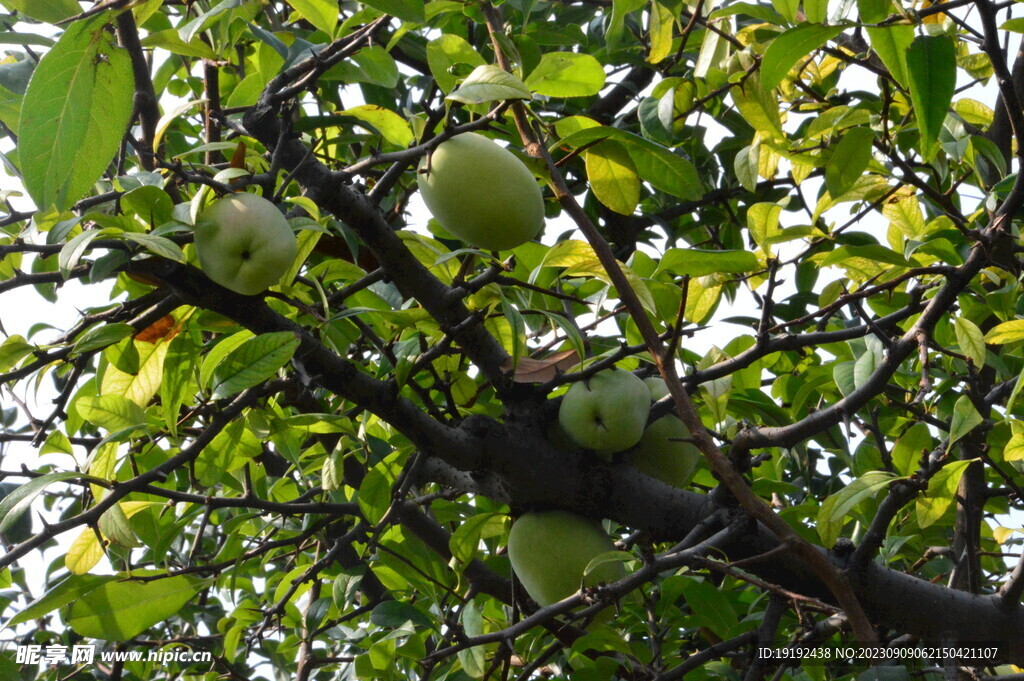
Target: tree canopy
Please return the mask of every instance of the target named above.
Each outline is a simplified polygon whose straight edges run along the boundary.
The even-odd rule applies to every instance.
[[[106,0],[0,0],[0,105],[6,212],[0,219],[0,322],[30,318],[26,333],[0,332],[0,482],[0,608],[8,644],[95,645],[99,651],[196,649],[213,659],[19,665],[10,646],[0,658],[3,679],[565,679],[569,681],[976,678],[1024,671],[1024,528],[1024,303],[1018,217],[1024,205],[1024,23],[1011,0],[713,2],[709,0]],[[475,132],[512,151],[542,191],[546,226],[539,238],[496,252],[460,240],[424,210],[419,192],[439,144]],[[636,448],[602,453],[577,446],[558,421],[565,391],[611,368],[665,381],[647,419],[680,418],[701,461],[684,486],[671,485],[638,464]],[[194,228],[211,202],[240,191],[274,202],[297,237],[297,257],[267,291],[245,296],[198,263]],[[623,576],[542,607],[529,598],[508,560],[509,529],[521,514],[557,509],[599,522],[616,547],[591,561],[587,573]],[[17,290],[56,302],[70,280],[82,284],[89,301],[69,328],[54,329],[42,307],[16,308],[5,301]],[[509,177],[466,179],[456,202],[486,207]],[[934,651],[867,659],[844,648],[889,644]],[[758,650],[787,650],[806,653],[780,662]],[[973,648],[998,649],[998,657],[964,658]],[[537,546],[554,568],[559,547]]]

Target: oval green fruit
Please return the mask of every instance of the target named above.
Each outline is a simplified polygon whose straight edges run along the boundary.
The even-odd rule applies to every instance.
[[[629,456],[629,461],[642,472],[675,487],[685,487],[689,482],[699,462],[701,455],[700,450],[691,442],[680,441],[692,437],[688,428],[675,414],[666,414],[646,427],[640,441]],[[656,401],[668,396],[669,392],[664,380],[659,377],[651,377],[643,380],[650,392],[652,400]]]
[[[635,445],[642,437],[650,409],[650,392],[642,380],[626,370],[611,369],[599,372],[587,380],[574,383],[563,397],[559,410],[559,422],[566,434],[580,446],[602,453],[622,451]]]
[[[451,138],[440,144],[420,165],[419,185],[422,197],[428,209],[444,228],[468,244],[489,250],[503,250],[513,248],[536,237],[544,227],[544,207],[540,188],[529,169],[512,153],[485,137],[475,133],[465,133]]]
[[[598,555],[615,550],[613,542],[597,522],[569,511],[552,510],[526,513],[514,523],[509,535],[508,552],[513,569],[530,597],[541,606],[551,605],[578,592],[581,585],[592,586],[599,583],[616,581],[626,575],[624,565],[619,561],[603,563],[584,578],[584,572],[588,564]]]
[[[224,197],[214,202],[198,216],[195,227],[195,245],[201,268],[214,282],[243,295],[256,295],[276,284],[292,265],[298,250],[297,240],[285,217],[271,201],[249,193],[239,193]]]
[[[635,467],[645,474],[660,480],[670,485],[681,488],[687,485],[700,459],[700,451],[693,443],[680,441],[691,436],[689,429],[676,415],[668,414],[658,419],[646,428],[641,439],[629,459]]]

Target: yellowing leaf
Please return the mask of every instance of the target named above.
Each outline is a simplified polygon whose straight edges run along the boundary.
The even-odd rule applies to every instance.
[[[629,154],[621,144],[613,141],[604,141],[596,144],[585,152],[585,164],[591,189],[598,200],[613,211],[625,215],[631,215],[639,202],[641,185],[640,179],[633,161]]]
[[[997,345],[1015,342],[1020,340],[1024,340],[1024,320],[1012,320],[998,325],[991,329],[984,337],[985,342]]]
[[[108,366],[104,373],[100,392],[104,395],[122,395],[142,408],[148,405],[159,389],[163,374],[163,367],[169,344],[165,342],[155,344],[136,341],[135,346],[139,356],[138,373],[127,373],[112,364]]]
[[[88,573],[103,558],[104,552],[96,532],[92,527],[85,527],[71,544],[65,557],[65,565],[72,574],[80,575]]]
[[[941,518],[954,501],[954,497],[960,481],[964,473],[973,460],[951,462],[931,478],[926,495],[917,499],[915,511],[919,526],[923,529],[933,524]]]

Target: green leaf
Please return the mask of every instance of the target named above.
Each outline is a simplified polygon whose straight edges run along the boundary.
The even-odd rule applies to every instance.
[[[259,384],[276,374],[279,369],[289,362],[301,342],[294,333],[285,331],[259,335],[247,341],[235,350],[217,367],[213,377],[212,394],[217,399],[234,395],[246,389]]]
[[[968,319],[957,316],[954,320],[954,330],[961,353],[971,359],[976,369],[984,366],[987,353],[982,331],[978,326]]]
[[[732,603],[725,593],[709,582],[690,578],[682,586],[682,594],[692,613],[692,616],[696,623],[705,626],[721,638],[727,638],[732,634],[732,630],[738,623],[738,618]]]
[[[37,348],[32,344],[27,342],[23,335],[15,334],[7,338],[0,346],[0,372],[6,372],[18,365],[23,359],[34,352]]]
[[[771,93],[755,75],[750,77],[739,87],[735,87],[730,90],[731,96],[737,108],[747,123],[756,130],[766,134],[771,138],[782,139],[786,136],[782,129],[781,116],[778,103]]]
[[[1019,17],[1017,18],[1008,20],[1002,23],[998,28],[1002,30],[1020,33],[1024,33],[1024,17]]]
[[[859,356],[854,363],[853,378],[855,388],[859,388],[869,380],[879,366],[883,363],[884,357],[884,347],[879,339],[869,336],[866,340],[866,351]]]
[[[506,513],[491,512],[477,514],[468,518],[461,523],[449,539],[449,548],[454,559],[464,564],[469,562],[478,555],[480,540],[501,535],[508,529],[508,517]]]
[[[78,412],[84,419],[109,432],[114,433],[129,428],[140,427],[146,423],[145,411],[138,405],[122,395],[114,394],[94,396],[85,396],[78,399],[74,404]]]
[[[602,565],[613,563],[624,563],[636,560],[636,556],[629,552],[618,550],[614,550],[601,553],[591,559],[585,567],[583,573],[584,577],[594,574]]]
[[[977,426],[981,424],[984,420],[967,395],[961,395],[957,400],[954,406],[949,437],[949,443],[947,449],[966,435]]]
[[[689,200],[698,200],[704,193],[702,182],[694,166],[690,161],[644,139],[643,142],[627,143],[626,148],[640,177],[657,189],[673,196]]]
[[[956,50],[952,38],[945,36],[917,36],[906,52],[907,72],[911,99],[920,135],[920,151],[925,163],[932,159],[938,146],[938,137],[954,94],[956,82]]]
[[[843,195],[853,187],[870,162],[872,155],[872,144],[875,134],[870,128],[862,127],[856,127],[848,130],[834,149],[825,170],[825,179],[826,187],[830,195],[837,197]]]
[[[881,60],[900,87],[907,88],[909,84],[906,63],[906,51],[914,39],[914,27],[909,25],[891,24],[883,26],[867,26],[866,30],[871,47]],[[861,21],[869,24],[882,22],[897,11],[891,0],[858,0],[858,7]]]
[[[84,254],[88,249],[91,242],[102,235],[105,230],[88,230],[79,234],[66,244],[62,248],[58,256],[58,262],[59,270],[65,279],[69,277],[72,271],[78,264]]]
[[[832,547],[841,535],[847,516],[863,501],[872,498],[898,478],[892,473],[885,471],[870,471],[826,499],[820,507],[817,518],[817,530],[823,546]]]
[[[383,462],[369,471],[364,477],[360,484],[357,500],[364,518],[372,525],[378,523],[390,507],[392,499],[392,489],[396,477],[390,473],[390,468]]]
[[[822,267],[843,263],[851,259],[866,259],[876,263],[882,263],[904,268],[912,268],[913,264],[900,254],[883,246],[875,244],[859,246],[848,245],[839,247],[828,254],[821,262]]]
[[[436,630],[437,626],[433,620],[416,607],[408,603],[396,600],[389,600],[381,603],[374,608],[370,616],[370,621],[377,626],[390,629],[397,629],[409,622],[416,626]]]
[[[760,148],[760,143],[756,142],[753,144],[746,146],[737,153],[734,159],[733,169],[741,186],[749,192],[753,193],[756,189],[758,175],[758,171]]]
[[[487,671],[487,665],[488,647],[478,645],[459,651],[458,656],[459,661],[466,673],[473,678],[484,678]],[[460,619],[465,636],[472,637],[482,635],[485,631],[483,614],[475,602],[471,600],[462,608]]]
[[[747,225],[751,235],[757,245],[766,250],[771,238],[779,233],[779,217],[783,207],[775,203],[761,202],[750,206],[747,213]]]
[[[636,168],[629,154],[621,144],[609,140],[597,143],[585,151],[585,164],[591,191],[600,202],[615,212],[625,215],[631,215],[639,203],[641,184]]]
[[[66,621],[78,634],[87,637],[111,641],[125,641],[143,632],[150,627],[176,614],[198,591],[198,585],[187,577],[180,576],[143,581],[128,578],[122,581],[106,582],[73,602]]]
[[[98,522],[98,526],[102,535],[113,543],[123,547],[132,548],[139,546],[140,544],[131,528],[127,517],[120,504],[115,503],[102,514]]]
[[[563,137],[555,146],[559,147],[580,148],[586,146],[588,152],[594,143],[604,140],[613,140],[624,145],[640,178],[659,190],[684,199],[693,200],[699,199],[703,194],[703,186],[695,168],[688,160],[649,140],[621,129],[598,125],[589,119],[582,118],[588,125],[582,125],[580,129],[574,129]],[[576,117],[573,121],[580,121],[582,117]]]
[[[984,340],[986,343],[998,345],[1006,344],[1022,340],[1024,340],[1024,320],[1013,320],[999,324],[993,328],[985,335]]]
[[[852,393],[856,389],[855,378],[855,361],[846,361],[837,363],[833,367],[833,378],[842,395],[845,397]]]
[[[783,16],[788,22],[795,22],[797,13],[800,6],[800,0],[772,0],[771,4],[779,14]]]
[[[485,64],[475,68],[466,78],[446,99],[455,101],[465,104],[479,104],[494,101],[531,99],[532,95],[528,87],[518,78],[514,75],[497,66]]]
[[[81,13],[82,9],[77,0],[3,0],[2,5],[8,9],[15,10],[22,14],[35,20],[50,24],[55,24],[63,20]]]
[[[72,354],[77,355],[94,350],[106,347],[132,335],[135,331],[131,324],[123,323],[116,323],[101,324],[90,328],[77,339],[73,348]]]
[[[786,31],[770,42],[763,58],[760,71],[762,85],[769,90],[778,86],[800,59],[809,55],[829,40],[837,36],[844,30],[844,26],[824,26],[813,24],[803,24]]]
[[[452,34],[444,34],[429,42],[426,48],[426,54],[429,68],[438,86],[446,93],[452,91],[458,81],[458,76],[451,72],[457,65],[480,66],[486,63],[477,51],[462,37]]]
[[[365,4],[407,22],[418,23],[424,22],[426,18],[425,11],[425,3],[421,0],[364,0]]]
[[[88,593],[106,583],[118,578],[114,575],[101,575],[86,574],[82,575],[71,575],[54,586],[5,623],[4,627],[13,626],[39,618],[67,605],[81,598]]]
[[[910,475],[917,469],[923,453],[931,451],[934,446],[934,439],[930,433],[926,424],[919,421],[906,431],[897,441],[892,449],[891,456],[896,469],[903,475]]]
[[[333,0],[287,0],[288,4],[296,10],[301,16],[330,37],[333,37],[339,15],[337,2]]]
[[[664,60],[671,52],[673,41],[673,32],[675,24],[675,15],[671,9],[654,0],[650,4],[650,22],[649,31],[650,49],[646,60],[652,64],[657,64]]]
[[[249,340],[255,337],[252,331],[242,330],[222,340],[207,354],[199,371],[199,381],[201,387],[208,387],[218,366],[237,348]]]
[[[568,52],[550,52],[543,55],[539,63],[530,73],[525,82],[526,86],[535,93],[544,96],[562,98],[595,95],[603,88],[606,76],[602,65],[592,55]]]
[[[949,463],[931,478],[925,495],[916,499],[915,510],[918,524],[922,529],[930,526],[940,519],[954,501],[956,491],[960,481],[967,467],[972,464],[974,460],[963,460]]]
[[[133,84],[131,60],[126,51],[117,46],[114,36],[103,28],[111,16],[105,13],[70,25],[53,48],[43,56],[34,72],[25,96],[19,128],[19,158],[26,188],[39,208],[56,207],[63,211],[89,191],[95,181],[99,179],[119,147],[133,110]]]
[[[185,257],[179,245],[167,238],[147,233],[133,232],[126,232],[122,235],[128,240],[133,241],[141,245],[151,253],[172,261],[181,263],[185,263]]]
[[[33,501],[48,485],[65,480],[84,477],[81,473],[70,471],[47,474],[34,479],[25,484],[20,486],[13,490],[0,500],[0,533],[7,532],[22,515],[28,511]]]
[[[761,268],[755,254],[745,250],[725,250],[719,251],[696,249],[673,248],[666,251],[661,260],[658,271],[667,271],[679,275],[685,275],[696,277],[719,273],[742,273],[755,271]]]
[[[1007,462],[1018,461],[1024,461],[1024,433],[1015,433],[1007,443],[1003,451],[1003,460]]]
[[[403,148],[409,146],[415,138],[407,121],[395,112],[380,106],[365,104],[341,111],[340,114],[351,116],[370,125],[375,129],[389,142]]]

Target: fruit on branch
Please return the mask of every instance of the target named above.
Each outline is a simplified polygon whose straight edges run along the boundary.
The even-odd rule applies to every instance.
[[[581,586],[592,586],[602,582],[613,582],[625,576],[625,567],[618,561],[602,563],[584,578],[584,572],[589,563],[598,555],[615,550],[613,542],[596,521],[565,510],[528,512],[516,520],[509,534],[508,553],[514,571],[530,597],[541,606],[550,605],[578,592]]]
[[[690,438],[691,434],[687,426],[674,414],[666,414],[646,427],[639,442],[629,455],[628,460],[642,472],[667,484],[681,488],[687,485],[700,459],[701,453],[694,443],[681,441]],[[643,379],[650,392],[652,400],[657,401],[668,395],[669,391],[663,379],[655,377]]]
[[[214,282],[243,295],[255,295],[276,284],[292,265],[298,251],[297,240],[286,219],[272,202],[250,193],[240,193],[223,197],[212,204],[198,216],[195,227],[195,245],[201,268]]]
[[[563,397],[559,411],[559,421],[566,434],[580,446],[602,453],[608,453],[625,450],[639,442],[643,434],[650,408],[650,391],[643,381],[628,371],[610,369],[599,372],[587,379],[573,384]]]
[[[475,133],[464,133],[446,140],[421,162],[418,182],[423,199],[428,209],[444,228],[468,244],[489,250],[503,250],[516,247],[537,236],[544,226],[544,206],[539,186],[530,171],[515,155],[487,138]]]

